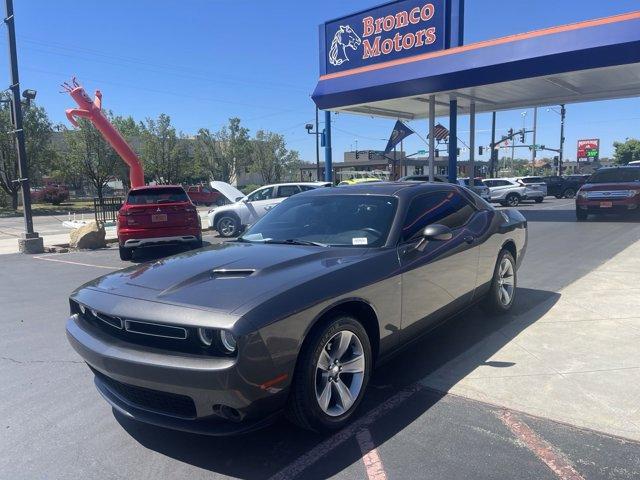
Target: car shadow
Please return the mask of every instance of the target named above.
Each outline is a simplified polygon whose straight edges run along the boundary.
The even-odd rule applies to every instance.
[[[420,339],[376,370],[372,377],[363,402],[353,423],[332,436],[324,436],[299,429],[282,419],[262,430],[236,437],[211,437],[169,430],[136,422],[114,411],[116,419],[132,438],[145,447],[172,458],[215,473],[249,480],[270,478],[278,474],[277,478],[329,478],[361,460],[362,454],[355,437],[360,425],[375,426],[375,444],[381,445],[414,423],[445,395],[448,389],[481,365],[503,369],[511,368],[515,363],[490,361],[491,356],[522,331],[544,315],[561,297],[555,292],[523,288],[519,288],[517,303],[508,315],[498,317],[489,315],[475,306],[451,319]],[[423,380],[434,375],[439,378],[440,386],[437,390],[424,387]],[[475,348],[470,361],[455,362],[455,368],[448,365],[452,360]]]

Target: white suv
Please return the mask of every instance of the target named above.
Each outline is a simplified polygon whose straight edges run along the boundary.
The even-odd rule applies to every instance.
[[[491,197],[491,202],[499,203],[504,206],[517,207],[522,200],[527,198],[526,193],[526,187],[511,179],[499,178],[497,179],[486,179],[482,182],[489,188]]]
[[[533,200],[537,203],[541,203],[547,195],[547,185],[542,177],[529,176],[527,177],[519,177],[512,179],[519,183],[526,188],[525,196],[529,200]]]
[[[209,210],[208,215],[209,226],[217,231],[221,237],[234,237],[241,233],[242,229],[258,220],[278,204],[288,197],[304,191],[332,185],[330,182],[308,182],[286,183],[267,185],[257,189],[246,196],[234,187],[223,182],[212,181],[211,186],[222,194],[232,203]]]

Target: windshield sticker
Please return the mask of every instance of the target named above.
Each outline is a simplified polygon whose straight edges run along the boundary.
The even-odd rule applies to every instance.
[[[366,237],[357,237],[352,239],[352,244],[355,245],[367,245],[368,243],[368,241]]]

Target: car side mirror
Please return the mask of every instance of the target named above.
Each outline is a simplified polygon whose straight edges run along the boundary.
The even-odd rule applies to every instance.
[[[429,241],[447,241],[453,239],[453,234],[452,230],[448,227],[444,225],[438,224],[433,224],[426,227],[425,228],[422,233],[422,236],[415,248],[419,251],[424,251],[426,246]]]
[[[239,200],[243,203],[248,203],[249,199],[248,201],[248,197],[244,197]]]

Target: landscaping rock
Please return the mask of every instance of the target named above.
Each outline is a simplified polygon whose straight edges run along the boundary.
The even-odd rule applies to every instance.
[[[94,221],[92,221],[81,227],[71,231],[70,236],[70,247],[80,249],[97,249],[106,247],[106,243],[105,238],[106,234],[104,226]]]

